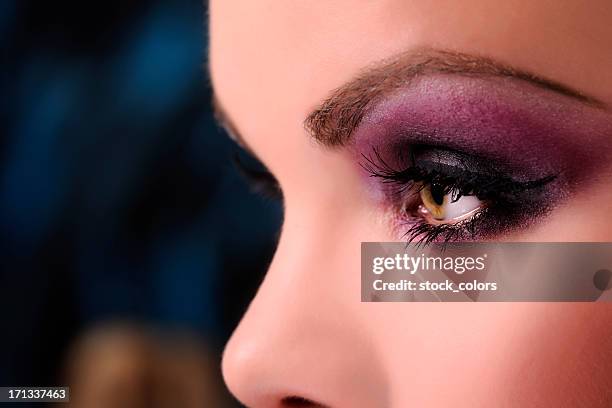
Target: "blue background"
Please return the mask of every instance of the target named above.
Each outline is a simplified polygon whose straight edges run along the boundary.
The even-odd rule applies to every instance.
[[[67,348],[76,335],[97,322],[119,318],[154,324],[159,327],[188,328],[220,351],[258,285],[272,254],[281,217],[280,205],[252,195],[231,164],[231,156],[237,149],[215,124],[211,114],[209,82],[204,68],[207,56],[205,6],[201,1],[2,1],[0,6],[2,54],[2,136],[0,140],[0,304],[3,316],[0,343],[0,385],[56,384]]]

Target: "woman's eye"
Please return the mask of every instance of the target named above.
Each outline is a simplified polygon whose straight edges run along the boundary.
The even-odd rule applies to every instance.
[[[431,224],[453,224],[468,219],[485,206],[485,203],[473,195],[462,195],[453,191],[448,191],[442,185],[435,183],[424,185],[420,190],[420,197],[421,203],[418,208],[418,214]]]
[[[375,148],[370,156],[363,155],[364,160],[361,164],[370,176],[380,181],[378,186],[389,209],[397,214],[398,225],[402,226],[401,236],[409,242],[428,243],[486,239],[535,221],[535,216],[547,213],[550,209],[552,187],[546,187],[558,177],[554,174],[526,180],[521,176],[514,177],[509,169],[502,173],[503,165],[491,164],[489,160],[458,152],[430,146],[413,146],[391,150],[384,156]],[[401,155],[404,149],[410,152],[409,158]]]

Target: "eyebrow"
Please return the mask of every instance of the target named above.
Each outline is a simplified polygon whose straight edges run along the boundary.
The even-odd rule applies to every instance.
[[[304,126],[313,138],[323,146],[332,147],[342,146],[349,142],[354,129],[358,126],[369,108],[387,94],[399,88],[409,85],[411,81],[420,76],[439,74],[452,74],[476,77],[510,77],[528,82],[538,87],[556,92],[597,108],[606,108],[606,103],[563,84],[496,61],[491,58],[450,51],[425,48],[405,52],[378,63],[364,70],[352,80],[334,90],[329,97],[305,119]],[[250,153],[253,153],[213,91],[212,104],[215,119],[226,131],[231,139]]]
[[[451,51],[428,49],[421,49],[400,54],[365,70],[354,79],[333,91],[323,103],[306,118],[304,125],[314,139],[324,146],[331,147],[343,146],[349,141],[353,132],[371,106],[385,95],[399,88],[409,85],[412,80],[420,76],[438,74],[453,74],[476,77],[512,77],[572,98],[592,106],[600,108],[606,107],[604,103],[558,82],[549,80],[529,72],[523,71],[495,61],[487,57],[477,56]]]

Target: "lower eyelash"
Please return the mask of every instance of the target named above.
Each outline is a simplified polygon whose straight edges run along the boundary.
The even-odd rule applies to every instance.
[[[416,215],[411,216],[411,221],[403,221],[403,227],[408,227],[407,231],[403,233],[402,238],[409,243],[415,243],[425,246],[435,242],[450,242],[464,240],[475,240],[478,236],[479,227],[478,226],[480,220],[486,215],[487,206],[478,211],[468,219],[454,223],[433,225],[427,222],[423,217]]]

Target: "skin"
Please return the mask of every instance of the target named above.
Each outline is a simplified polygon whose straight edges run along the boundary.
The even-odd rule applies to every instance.
[[[612,53],[608,52],[612,34],[612,7],[608,0],[559,2],[524,0],[493,2],[481,0],[462,1],[336,0],[332,1],[214,0],[210,2],[211,40],[210,67],[215,95],[245,142],[277,178],[284,192],[285,218],[278,248],[265,280],[225,350],[222,373],[229,388],[239,400],[249,407],[315,406],[344,407],[443,407],[507,406],[604,407],[612,402],[612,309],[609,304],[529,303],[474,304],[470,303],[360,303],[360,241],[397,241],[384,210],[368,197],[367,187],[356,168],[354,156],[344,148],[330,149],[313,142],[302,122],[331,92],[353,78],[363,68],[401,52],[428,47],[482,55],[566,85],[612,106]],[[538,225],[502,239],[529,241],[612,241],[612,194],[610,165],[598,171],[596,180],[576,190],[564,205],[554,210]],[[298,397],[312,401],[298,405],[288,397]]]

